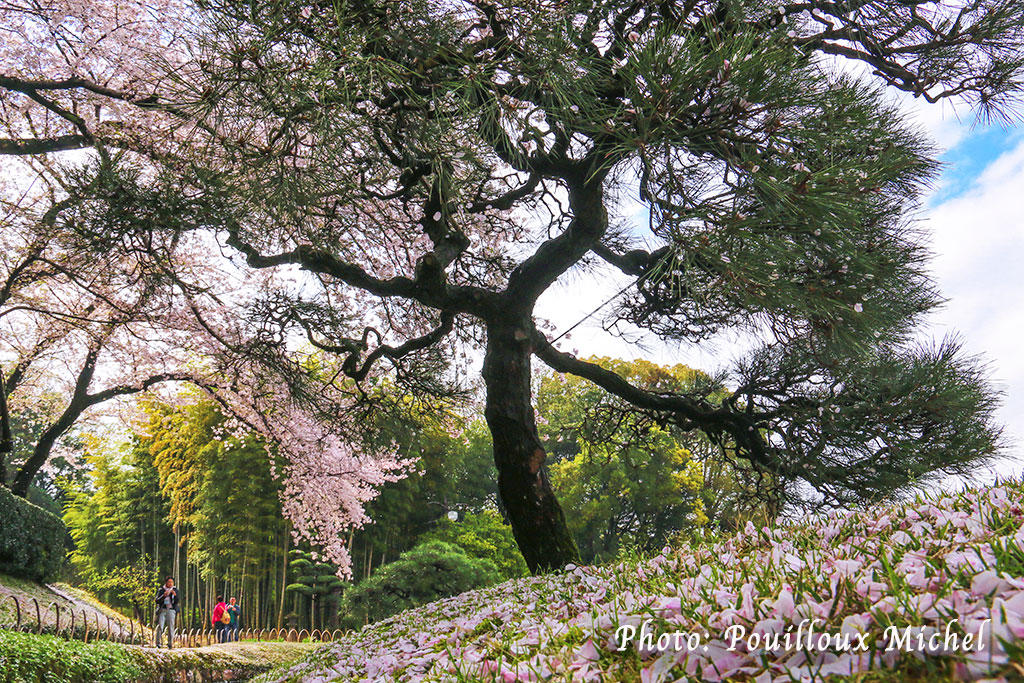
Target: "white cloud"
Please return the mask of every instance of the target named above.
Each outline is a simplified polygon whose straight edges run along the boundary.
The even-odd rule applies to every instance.
[[[961,143],[970,135],[972,115],[965,106],[955,106],[945,101],[934,104],[929,103],[922,98],[916,98],[900,92],[898,99],[903,109],[908,112],[908,120],[923,127],[939,147],[944,150],[951,149]]]
[[[961,332],[967,351],[981,355],[990,361],[993,378],[1005,393],[1005,402],[999,417],[1007,426],[1007,434],[1017,447],[1024,440],[1024,283],[1024,143],[1020,141],[1016,147],[1003,154],[986,168],[963,194],[932,207],[927,213],[926,226],[933,237],[932,247],[935,253],[932,270],[948,303],[931,317],[931,332],[937,335],[953,331]],[[1020,473],[1020,465],[1007,461],[998,465],[996,471],[1003,474]]]
[[[932,315],[922,336],[940,338],[948,333],[960,333],[968,353],[983,356],[989,363],[993,381],[1006,395],[998,418],[1006,424],[1012,455],[1024,444],[1024,237],[1024,136],[1016,132],[1017,145],[991,163],[955,197],[930,206],[923,216],[935,256],[931,269],[948,303]],[[574,331],[571,339],[559,345],[564,349],[577,349],[582,354],[608,355],[631,359],[641,357],[662,363],[684,363],[710,371],[727,363],[747,345],[738,337],[724,337],[697,348],[670,346],[653,340],[645,348],[602,332],[599,313]],[[589,279],[569,277],[546,293],[537,310],[554,322],[559,332],[583,318],[622,286],[623,278],[613,277],[594,286]],[[912,119],[920,123],[944,150],[959,145],[962,154],[970,155],[973,134],[971,114],[961,106],[955,112],[950,105],[934,105],[906,96],[899,96]],[[990,474],[1008,475],[1021,473],[1021,465],[1008,458],[996,464]]]

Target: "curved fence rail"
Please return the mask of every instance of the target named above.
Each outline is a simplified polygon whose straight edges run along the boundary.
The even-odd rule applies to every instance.
[[[8,595],[0,599],[0,610],[13,603],[13,614],[8,615],[0,611],[0,629],[55,636],[89,642],[100,640],[143,646],[154,646],[155,629],[133,619],[120,619],[102,615],[94,610],[91,615],[84,609],[77,611],[53,601],[44,607],[37,599],[19,600],[15,595]],[[345,633],[340,629],[296,629],[292,628],[242,629],[231,631],[218,631],[208,628],[198,629],[176,629],[173,641],[175,647],[194,648],[235,641],[264,642],[274,641],[328,643],[339,639]],[[166,635],[161,644],[166,644]]]
[[[85,609],[77,610],[54,602],[44,605],[35,598],[19,600],[15,595],[7,595],[0,603],[0,608],[13,606],[13,614],[3,613],[0,617],[0,628],[30,633],[54,635],[70,639],[78,639],[86,642],[101,640],[130,644],[143,645],[151,640],[151,630],[132,619],[122,619],[101,614],[93,610],[91,616]]]
[[[340,629],[315,629],[311,631],[307,629],[286,629],[282,628],[258,629],[240,629],[236,631],[217,631],[208,628],[198,629],[180,630],[175,634],[174,643],[175,647],[201,647],[217,644],[221,642],[234,642],[238,641],[249,642],[299,642],[330,643],[341,637],[345,632]]]

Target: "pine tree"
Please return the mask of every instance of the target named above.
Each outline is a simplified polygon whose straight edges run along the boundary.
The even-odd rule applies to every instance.
[[[532,403],[532,360],[586,379],[629,404],[683,430],[699,430],[720,449],[720,457],[752,471],[766,498],[813,504],[849,504],[903,490],[931,474],[968,473],[996,450],[995,400],[981,367],[952,340],[916,345],[915,326],[941,299],[926,271],[925,237],[913,220],[923,188],[936,176],[935,152],[888,98],[886,87],[932,101],[958,97],[992,118],[1010,111],[1022,85],[1024,5],[1018,0],[928,6],[896,0],[850,2],[551,0],[296,2],[283,0],[215,0],[187,13],[194,49],[175,49],[167,74],[134,75],[123,91],[60,81],[4,85],[39,97],[107,99],[130,125],[114,129],[76,115],[61,138],[1,141],[0,150],[45,150],[87,145],[130,148],[152,173],[120,172],[111,154],[97,167],[103,181],[70,188],[91,211],[70,210],[55,225],[140,245],[159,232],[212,231],[255,271],[300,267],[312,274],[310,289],[272,286],[245,316],[254,343],[229,345],[273,369],[295,334],[337,360],[339,373],[360,387],[386,371],[408,393],[449,396],[464,390],[442,371],[455,352],[482,345],[486,419],[492,436],[501,499],[527,563],[534,572],[575,561],[578,553],[547,476]],[[607,325],[696,346],[735,330],[763,342],[722,376],[726,397],[710,386],[686,392],[655,392],[559,348],[535,318],[536,301],[563,277],[624,286]],[[135,197],[175,205],[150,224],[133,220]],[[320,540],[344,559],[338,529],[355,516],[310,525],[331,530]],[[625,199],[636,195],[643,204],[646,227],[629,223]],[[298,363],[286,383],[296,392],[309,377]],[[868,65],[873,75],[860,79],[848,65]],[[366,394],[343,385],[354,403]],[[358,421],[348,438],[360,444]]]

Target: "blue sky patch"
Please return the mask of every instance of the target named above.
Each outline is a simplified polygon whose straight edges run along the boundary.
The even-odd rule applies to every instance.
[[[935,207],[966,192],[989,165],[1004,153],[1011,150],[1020,136],[1020,131],[1016,129],[1007,129],[1000,126],[992,125],[978,128],[968,133],[958,144],[941,155],[940,159],[944,166],[937,191],[928,200],[929,207]]]

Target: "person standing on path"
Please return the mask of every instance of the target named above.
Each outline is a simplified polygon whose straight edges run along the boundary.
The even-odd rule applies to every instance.
[[[177,613],[179,609],[179,596],[178,591],[174,584],[174,578],[168,576],[163,585],[159,587],[156,595],[157,615],[157,627],[155,633],[156,647],[160,649],[160,643],[163,632],[167,633],[167,648],[172,650],[175,631],[175,622]]]
[[[212,616],[212,624],[215,631],[217,643],[224,643],[226,638],[227,628],[230,622],[230,617],[227,611],[227,605],[223,600],[223,596],[216,596],[217,603],[214,608]]]
[[[240,620],[241,610],[237,602],[235,597],[231,597],[226,607],[226,609],[230,615],[230,619],[228,641],[238,641],[238,633],[240,626]]]

